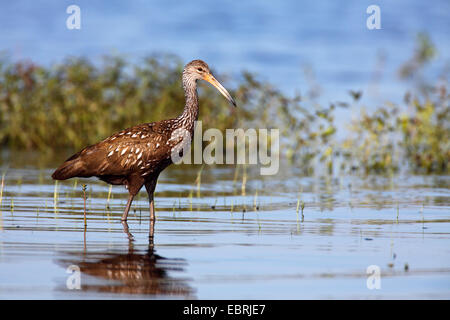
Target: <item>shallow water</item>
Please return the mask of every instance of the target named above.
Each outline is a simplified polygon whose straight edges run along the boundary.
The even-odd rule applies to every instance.
[[[148,199],[143,191],[135,201],[126,227],[119,222],[126,200],[126,190],[121,187],[113,187],[108,201],[109,186],[94,179],[62,182],[56,185],[50,178],[51,170],[30,168],[20,169],[2,167],[0,173],[6,172],[1,203],[0,230],[0,298],[53,299],[129,298],[224,299],[375,298],[450,298],[450,177],[424,176],[394,177],[344,177],[331,179],[300,176],[294,172],[281,172],[275,177],[262,178],[247,168],[246,188],[242,188],[243,169],[204,167],[199,184],[195,183],[200,168],[169,168],[160,178],[156,191],[157,218],[153,243],[149,245]],[[381,269],[380,289],[368,289],[366,270],[372,264]],[[84,228],[82,182],[87,184],[87,227]],[[80,289],[74,289],[72,270],[78,267],[80,271]],[[304,210],[296,211],[298,199],[305,202]]]

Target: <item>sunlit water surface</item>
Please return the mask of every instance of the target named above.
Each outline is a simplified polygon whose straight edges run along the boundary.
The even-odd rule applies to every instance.
[[[127,229],[119,222],[126,200],[126,190],[121,187],[113,187],[108,201],[109,186],[96,180],[70,180],[56,185],[50,178],[51,170],[35,169],[18,169],[2,167],[0,173],[6,172],[1,198],[0,235],[0,298],[52,299],[131,298],[221,299],[384,298],[450,298],[450,206],[449,177],[423,176],[401,177],[353,177],[327,178],[304,177],[291,172],[263,178],[255,171],[231,168],[204,168],[198,181],[199,168],[170,168],[161,176],[156,192],[157,218],[153,244],[149,245],[148,199],[143,190],[135,201],[131,211]],[[379,289],[368,289],[376,284],[366,272],[370,265],[378,266],[381,272]],[[84,227],[84,202],[82,183],[87,183],[86,197],[87,227]],[[72,271],[78,268],[81,272],[78,290]]]

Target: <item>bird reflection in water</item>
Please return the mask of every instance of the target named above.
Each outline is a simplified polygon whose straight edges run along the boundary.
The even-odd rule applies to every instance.
[[[194,290],[187,284],[187,279],[170,277],[168,273],[184,271],[183,266],[187,263],[182,259],[168,259],[156,254],[153,241],[154,228],[154,224],[150,223],[149,243],[145,253],[140,252],[134,248],[134,237],[129,231],[127,221],[122,222],[124,232],[128,238],[128,252],[123,254],[111,254],[87,253],[86,250],[81,254],[81,261],[77,262],[72,259],[59,260],[66,267],[72,264],[76,265],[80,268],[81,276],[81,290],[86,291],[95,291],[103,293],[134,294],[144,295],[177,296],[185,298],[193,298],[193,294]],[[104,257],[99,259],[100,256]]]

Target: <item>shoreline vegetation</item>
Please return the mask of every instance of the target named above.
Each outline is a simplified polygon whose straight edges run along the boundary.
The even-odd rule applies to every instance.
[[[301,168],[305,174],[346,172],[370,174],[387,174],[402,171],[419,174],[450,174],[450,95],[448,91],[448,70],[432,83],[425,83],[422,76],[424,70],[432,61],[436,54],[436,49],[427,35],[419,34],[413,56],[399,68],[399,78],[414,83],[404,95],[404,101],[399,105],[387,102],[363,112],[349,123],[350,133],[342,139],[337,139],[337,128],[334,113],[337,108],[348,108],[359,100],[363,92],[350,91],[350,103],[331,103],[326,107],[301,96],[287,97],[269,83],[260,80],[258,76],[245,71],[230,92],[239,105],[235,110],[228,106],[226,101],[211,88],[203,85],[199,90],[201,109],[201,120],[211,128],[216,128],[224,132],[226,128],[280,128],[280,143],[281,157],[292,165]],[[11,63],[6,57],[0,58],[0,150],[26,150],[44,154],[53,154],[57,151],[68,149],[75,151],[101,140],[113,133],[136,124],[177,117],[184,105],[184,94],[181,84],[182,60],[174,55],[154,55],[146,58],[139,64],[132,64],[117,56],[105,56],[102,64],[96,65],[84,58],[69,58],[57,65],[46,67],[23,61]],[[227,76],[216,74],[217,78],[223,80],[226,87]]]

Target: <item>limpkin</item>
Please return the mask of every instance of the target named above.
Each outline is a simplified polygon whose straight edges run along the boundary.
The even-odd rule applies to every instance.
[[[131,127],[115,134],[94,145],[88,146],[69,158],[52,174],[52,178],[58,180],[64,180],[75,177],[97,177],[101,180],[113,185],[125,185],[129,193],[128,201],[122,216],[122,221],[126,221],[133,199],[140,189],[145,185],[149,198],[150,212],[150,220],[152,227],[155,221],[154,204],[154,192],[159,174],[168,166],[173,163],[171,154],[181,142],[180,135],[175,132],[182,130],[190,134],[189,144],[192,140],[194,131],[194,122],[198,119],[199,105],[197,90],[197,80],[204,80],[210,83],[235,106],[237,105],[226,89],[215,79],[206,63],[200,60],[193,60],[185,66],[182,75],[182,81],[186,100],[183,113],[176,118],[162,121],[142,124]]]

